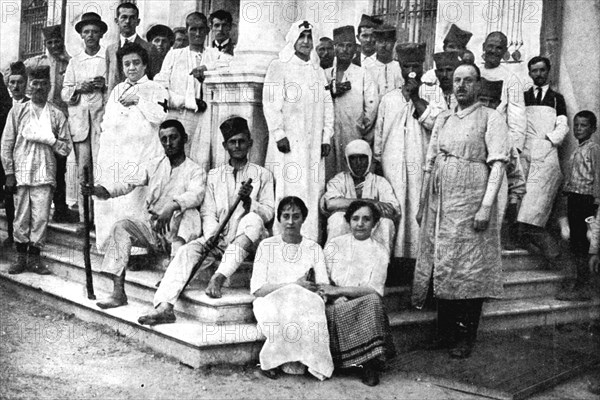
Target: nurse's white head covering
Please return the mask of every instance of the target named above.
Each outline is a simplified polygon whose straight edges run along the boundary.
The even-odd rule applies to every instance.
[[[372,157],[372,152],[370,147],[368,143],[361,139],[356,139],[347,144],[345,151],[345,155],[347,164],[352,175],[361,178],[365,176],[369,173],[371,165]],[[352,169],[350,165],[349,158],[352,155],[366,155],[369,161],[368,166],[365,172],[362,176],[357,176]]]
[[[314,25],[308,21],[304,20],[299,20],[292,24],[285,38],[286,44],[282,51],[279,54],[279,60],[283,62],[288,62],[294,57],[295,53],[294,47],[302,32],[310,29],[313,42],[319,39]],[[313,47],[310,54],[310,61],[315,67],[320,68],[320,62],[313,43]]]

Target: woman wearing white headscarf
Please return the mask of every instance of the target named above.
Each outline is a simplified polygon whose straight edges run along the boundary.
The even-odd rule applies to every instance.
[[[276,202],[289,195],[300,196],[310,210],[317,210],[320,198],[324,190],[325,170],[323,159],[331,150],[330,141],[333,134],[333,121],[334,117],[333,104],[329,93],[325,88],[327,82],[324,71],[320,68],[319,59],[313,47],[313,38],[317,36],[312,24],[307,21],[298,21],[293,23],[286,37],[286,46],[268,68],[263,89],[263,108],[269,131],[269,141],[265,166],[273,172],[276,184]],[[319,240],[319,220],[317,212],[311,212],[304,224],[302,230],[303,236],[315,241]],[[274,225],[275,236],[282,230],[278,223]]]
[[[395,233],[395,222],[401,213],[400,205],[389,182],[385,178],[370,172],[372,157],[372,152],[368,143],[360,139],[349,142],[345,149],[346,160],[350,172],[340,172],[327,183],[326,191],[321,200],[321,211],[328,216],[327,225],[328,240],[350,233],[350,227],[344,217],[344,213],[353,201],[360,200],[374,204],[382,216],[378,223],[373,230],[373,238],[382,244],[388,251],[388,258],[393,248]]]

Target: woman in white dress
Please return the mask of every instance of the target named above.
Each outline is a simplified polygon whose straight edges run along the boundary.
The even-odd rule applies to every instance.
[[[301,199],[291,196],[282,198],[277,211],[277,218],[280,224],[282,234],[262,240],[256,253],[250,287],[252,294],[258,298],[252,303],[259,330],[267,337],[260,354],[260,364],[262,372],[271,379],[278,378],[280,371],[292,374],[303,374],[308,366],[309,372],[320,380],[330,377],[333,371],[333,363],[329,347],[329,336],[325,311],[325,303],[322,297],[316,293],[319,284],[328,284],[328,280],[323,250],[317,243],[301,235],[301,228],[308,214],[307,207]]]
[[[158,126],[165,120],[167,115],[165,106],[168,92],[159,84],[148,79],[146,72],[148,65],[148,52],[137,43],[127,43],[117,53],[117,57],[126,77],[125,81],[115,86],[107,101],[99,144],[99,151],[94,173],[96,183],[110,189],[117,183],[125,183],[135,178],[140,164],[164,153],[158,137]],[[145,207],[146,187],[139,187],[127,195],[112,199],[94,202],[97,247],[102,253],[112,225],[122,219],[129,218],[145,220],[147,216]]]
[[[344,216],[350,227],[351,233],[333,238],[325,246],[327,269],[331,285],[321,285],[318,293],[326,297],[328,301],[326,312],[333,361],[336,368],[362,367],[362,382],[370,387],[379,384],[379,373],[386,361],[395,355],[395,351],[388,320],[382,301],[389,259],[389,253],[386,247],[371,237],[372,230],[381,217],[379,209],[372,203],[366,201],[358,200],[351,203]]]

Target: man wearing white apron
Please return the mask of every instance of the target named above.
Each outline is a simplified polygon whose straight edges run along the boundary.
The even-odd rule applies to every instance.
[[[532,244],[539,248],[545,257],[552,260],[559,256],[558,246],[545,229],[555,198],[563,177],[560,167],[557,148],[562,143],[569,131],[568,122],[566,114],[566,104],[563,96],[550,88],[548,82],[548,75],[551,67],[548,58],[538,56],[531,59],[528,64],[529,74],[535,85],[524,93],[527,117],[527,128],[525,142],[521,158],[527,179],[526,184],[526,193],[522,201],[517,220],[521,225],[521,240]]]

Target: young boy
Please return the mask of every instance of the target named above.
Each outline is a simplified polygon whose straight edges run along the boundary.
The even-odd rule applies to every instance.
[[[581,111],[575,115],[573,127],[574,135],[579,144],[570,158],[570,167],[566,175],[566,179],[563,191],[567,197],[567,210],[570,232],[570,248],[577,266],[577,280],[571,291],[557,295],[557,300],[578,301],[590,299],[589,281],[590,275],[587,263],[587,257],[590,247],[590,243],[587,238],[587,225],[585,221],[587,217],[595,215],[600,199],[600,146],[591,139],[597,128],[597,117],[590,111]]]
[[[56,184],[56,154],[67,157],[71,149],[70,133],[65,114],[58,107],[47,101],[51,87],[49,66],[43,66],[28,70],[31,101],[15,104],[8,115],[1,143],[1,160],[6,172],[6,190],[14,195],[15,208],[14,235],[18,255],[17,262],[10,267],[9,274],[21,273],[28,269],[36,274],[47,274],[51,272],[41,263],[40,250],[45,242],[53,191]]]

